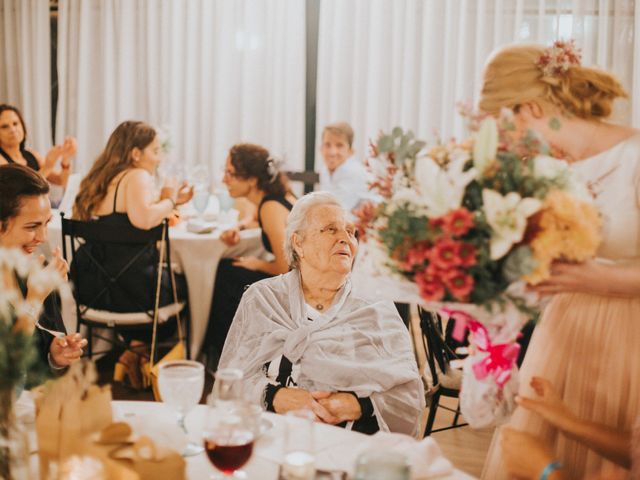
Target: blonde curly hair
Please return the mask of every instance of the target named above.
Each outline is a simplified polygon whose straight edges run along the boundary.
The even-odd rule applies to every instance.
[[[503,107],[514,109],[527,102],[537,102],[545,111],[550,107],[556,107],[563,113],[589,120],[594,119],[604,119],[610,116],[614,99],[627,96],[626,91],[614,76],[602,70],[575,65],[570,67],[566,72],[547,76],[537,64],[546,47],[538,45],[512,45],[499,50],[493,54],[485,67],[481,92],[478,107],[482,111],[496,116]]]

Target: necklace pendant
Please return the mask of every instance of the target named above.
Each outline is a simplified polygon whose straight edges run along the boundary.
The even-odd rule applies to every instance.
[[[324,308],[322,304],[317,304],[316,307],[317,310],[323,310],[323,308]]]

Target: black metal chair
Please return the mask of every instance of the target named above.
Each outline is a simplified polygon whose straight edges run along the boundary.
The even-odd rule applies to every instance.
[[[160,325],[173,317],[185,325],[178,325],[187,333],[183,337],[188,358],[190,345],[190,322],[186,315],[180,315],[184,310],[187,303],[185,299],[179,299],[171,261],[168,228],[167,222],[149,230],[143,230],[127,225],[115,227],[92,221],[88,222],[66,219],[62,213],[62,244],[63,256],[71,266],[73,259],[82,254],[97,274],[97,278],[90,278],[78,268],[70,268],[70,279],[74,287],[74,296],[76,300],[77,330],[83,325],[87,328],[88,347],[87,352],[89,358],[98,353],[93,351],[93,341],[94,337],[127,349],[125,344],[118,339],[118,334],[129,330],[152,329],[156,316]],[[149,290],[151,298],[147,299],[152,308],[145,307],[144,300],[136,297],[121,282],[128,274],[143,266],[153,272],[153,284]],[[80,250],[83,244],[111,246],[134,247],[124,249],[131,254],[126,258],[119,258],[117,271],[111,271],[87,249]],[[105,310],[103,305],[116,295],[125,299],[137,307],[135,311],[123,313]],[[169,275],[172,302],[161,307],[158,302],[162,276],[165,268]],[[80,300],[78,291],[83,282],[95,282],[99,289],[90,299],[84,298]],[[104,329],[113,330],[115,340],[95,332]],[[156,348],[154,356],[159,355]]]
[[[289,180],[293,182],[300,182],[304,184],[304,193],[308,193],[314,190],[315,185],[319,183],[320,177],[318,173],[314,171],[287,171],[285,173]]]
[[[429,410],[424,436],[428,436],[432,433],[468,425],[464,423],[458,423],[460,415],[459,403],[455,410],[440,404],[440,400],[442,396],[459,399],[462,372],[451,365],[451,361],[462,359],[448,346],[443,333],[442,320],[438,314],[423,309],[419,306],[418,310],[420,321],[421,337],[432,382],[432,386],[426,391],[426,398]],[[454,413],[454,419],[450,426],[433,430],[433,426],[438,408],[442,408]]]

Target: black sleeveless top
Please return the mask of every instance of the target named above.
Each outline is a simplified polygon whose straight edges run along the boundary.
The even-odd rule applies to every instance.
[[[87,242],[77,251],[71,267],[79,269],[80,277],[90,280],[75,286],[75,293],[81,303],[90,302],[94,308],[118,312],[132,312],[139,311],[141,307],[148,310],[153,308],[155,297],[155,269],[160,256],[156,249],[145,251],[126,272],[118,281],[118,286],[108,286],[108,280],[96,265],[95,260],[111,275],[115,275],[122,270],[141,249],[138,245],[96,243]],[[118,190],[125,173],[119,180],[115,190],[112,214],[98,216],[95,221],[108,226],[115,230],[123,226],[133,226],[126,212],[116,212],[116,206]],[[160,307],[173,302],[168,271],[163,269],[160,296]],[[99,296],[106,286],[108,291]],[[98,300],[94,303],[96,296]]]
[[[23,157],[26,161],[28,167],[36,171],[40,171],[40,166],[35,156],[31,152],[24,148],[21,148],[20,151]],[[5,152],[0,146],[0,155],[10,164],[16,163],[10,156],[7,152]]]
[[[273,253],[272,247],[270,243],[269,239],[264,230],[261,219],[261,209],[265,202],[270,201],[275,201],[279,203],[284,206],[287,210],[291,211],[293,206],[286,198],[282,196],[270,195],[265,195],[259,205],[258,210],[258,221],[259,225],[262,230],[261,234],[262,242],[264,247],[268,252]]]

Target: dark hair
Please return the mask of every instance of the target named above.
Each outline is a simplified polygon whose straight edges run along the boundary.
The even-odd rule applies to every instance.
[[[231,163],[235,169],[235,176],[245,179],[252,178],[257,178],[257,188],[266,194],[284,197],[289,191],[287,178],[285,174],[279,171],[278,165],[274,159],[270,157],[269,151],[263,147],[253,144],[244,143],[235,145],[230,149],[229,155]]]
[[[24,150],[26,143],[27,131],[24,120],[21,113],[18,108],[7,104],[0,104],[0,115],[5,111],[13,111],[18,117],[21,123],[23,130],[24,135],[22,140],[20,144],[20,150]]]
[[[30,168],[17,164],[8,164],[0,166],[0,223],[2,223],[1,230],[4,230],[7,221],[18,215],[23,197],[33,197],[49,194],[49,184],[40,174]]]

